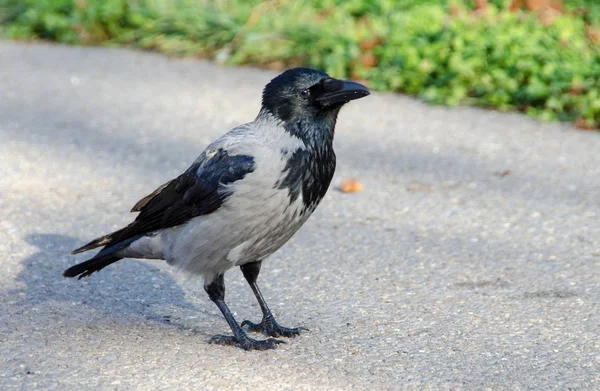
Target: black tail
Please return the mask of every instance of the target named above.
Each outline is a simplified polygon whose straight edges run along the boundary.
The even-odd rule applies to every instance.
[[[108,235],[101,237],[74,251],[73,254],[85,251],[105,244],[105,247],[89,260],[76,265],[66,270],[63,274],[64,277],[72,277],[79,276],[80,279],[100,270],[111,264],[116,262],[124,257],[116,255],[119,251],[125,248],[142,236],[143,235],[136,235],[115,243],[110,243],[110,241],[115,240],[115,235],[120,234],[125,231],[127,227]]]
[[[121,258],[112,254],[101,255],[101,252],[89,260],[76,265],[66,270],[63,274],[64,277],[68,277],[70,278],[78,276],[79,279],[89,276],[93,273],[98,271],[109,265],[118,261],[123,258]]]
[[[73,250],[71,254],[76,254],[90,250],[98,247],[110,245],[123,239],[122,234],[130,227],[128,226],[112,233],[103,236],[95,239],[83,246],[77,249]]]

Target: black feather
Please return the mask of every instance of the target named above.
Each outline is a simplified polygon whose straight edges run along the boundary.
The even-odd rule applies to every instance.
[[[211,213],[218,209],[230,194],[222,186],[242,179],[249,173],[254,172],[254,158],[246,155],[240,155],[230,156],[224,149],[219,149],[214,155],[193,165],[184,173],[175,179],[161,186],[150,195],[145,197],[134,206],[133,210],[140,212],[134,222],[119,230],[96,239],[85,245],[73,251],[74,254],[90,250],[101,246],[106,246],[95,257],[66,271],[65,276],[70,277],[82,273],[86,276],[120,259],[112,255],[144,235],[158,230],[183,224],[194,217]],[[86,268],[91,268],[89,273]]]
[[[295,202],[303,188],[303,182],[307,165],[310,158],[310,154],[307,150],[301,149],[297,149],[288,160],[282,174],[286,175],[277,184],[277,189],[288,189],[288,193],[291,203]]]
[[[263,90],[262,107],[268,111],[277,118],[285,122],[289,121],[294,117],[294,113],[299,109],[298,101],[295,96],[297,92],[296,87],[307,80],[312,79],[314,85],[319,81],[329,77],[326,73],[316,70],[308,68],[294,68],[286,71],[270,81]]]
[[[63,276],[71,278],[78,276],[79,279],[89,276],[93,273],[98,271],[111,264],[120,260],[122,258],[110,254],[109,255],[101,256],[100,257],[96,256],[89,260],[82,263],[76,265],[64,271]]]
[[[161,229],[176,226],[184,223],[194,217],[211,213],[217,210],[229,195],[221,186],[243,179],[247,174],[254,171],[254,158],[246,155],[229,156],[227,151],[220,149],[210,158],[193,165],[184,173],[177,178],[160,187],[154,194],[152,198],[145,197],[137,203],[135,209],[139,209],[140,213],[134,222],[119,230],[94,240],[78,249],[72,253],[78,253],[102,246],[109,246],[136,236],[146,234]]]
[[[310,124],[296,123],[285,125],[285,130],[304,140],[307,149],[298,149],[289,157],[282,173],[284,178],[276,183],[276,188],[281,189],[287,188],[291,204],[302,194],[304,210],[311,210],[318,205],[326,193],[333,177],[336,165],[336,158],[333,148],[329,130],[321,124]],[[315,133],[320,134],[321,140],[316,141],[298,128],[312,126]],[[316,125],[320,125],[324,128],[315,132]]]

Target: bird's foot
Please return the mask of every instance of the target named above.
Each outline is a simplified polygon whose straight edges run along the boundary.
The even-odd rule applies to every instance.
[[[273,337],[279,337],[281,336],[291,338],[300,335],[301,331],[308,331],[308,329],[304,327],[289,328],[281,326],[277,323],[273,317],[264,317],[260,323],[254,323],[248,320],[244,320],[241,325],[243,328],[246,324],[248,326],[248,330],[252,332],[260,332],[268,336]]]
[[[228,335],[216,335],[210,338],[209,343],[221,345],[236,345],[240,347],[245,350],[264,350],[275,349],[278,344],[285,343],[285,341],[275,339],[271,338],[264,340],[257,340],[250,338],[244,333],[240,333],[238,336]]]

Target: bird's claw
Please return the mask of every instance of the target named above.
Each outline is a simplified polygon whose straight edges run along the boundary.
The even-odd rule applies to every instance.
[[[231,335],[219,335],[212,336],[208,342],[212,344],[225,345],[236,345],[240,346],[243,350],[264,350],[275,349],[278,344],[286,343],[284,341],[271,338],[264,340],[256,340],[249,337],[245,335],[236,337]]]
[[[241,324],[242,328],[246,325],[248,326],[248,330],[252,332],[260,332],[268,336],[273,337],[279,337],[281,336],[291,338],[300,335],[301,331],[310,331],[304,327],[289,328],[281,326],[273,319],[264,318],[260,323],[254,323],[248,320],[244,320]]]

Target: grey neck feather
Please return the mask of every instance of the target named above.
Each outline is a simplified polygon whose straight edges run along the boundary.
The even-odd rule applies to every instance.
[[[324,148],[332,148],[333,141],[338,113],[341,107],[337,107],[323,112],[315,118],[296,118],[285,121],[279,119],[268,110],[262,107],[255,121],[255,122],[262,121],[275,122],[286,131],[302,140],[307,146],[318,150]]]

